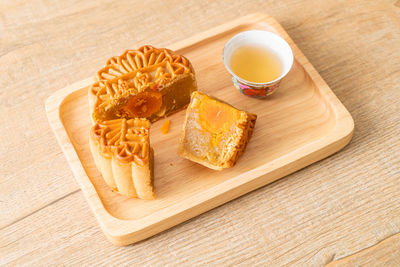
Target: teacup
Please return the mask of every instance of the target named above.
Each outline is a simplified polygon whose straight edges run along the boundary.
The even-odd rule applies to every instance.
[[[235,87],[244,95],[257,98],[264,98],[274,93],[280,84],[280,82],[287,74],[290,70],[293,64],[293,53],[288,43],[278,35],[269,31],[255,30],[251,30],[249,31],[241,32],[230,39],[225,45],[223,53],[223,61],[227,69],[232,76],[232,80]],[[275,79],[261,83],[248,81],[240,77],[231,70],[231,58],[236,49],[243,46],[254,46],[263,47],[274,53],[278,58],[282,66],[280,75]]]

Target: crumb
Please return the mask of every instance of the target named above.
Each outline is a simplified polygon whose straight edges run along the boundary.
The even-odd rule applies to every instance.
[[[167,134],[169,130],[170,124],[170,120],[166,120],[162,126],[161,129],[162,134]]]

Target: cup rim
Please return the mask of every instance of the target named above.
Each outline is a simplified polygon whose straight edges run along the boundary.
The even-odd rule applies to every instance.
[[[293,65],[294,59],[294,57],[292,49],[286,40],[284,39],[279,35],[273,32],[264,30],[247,30],[249,31],[244,31],[237,34],[229,39],[226,43],[223,49],[222,57],[225,67],[231,75],[242,83],[248,85],[256,87],[264,87],[279,82],[282,78],[286,76],[291,69]],[[290,54],[289,56],[291,59],[290,67],[278,77],[275,79],[271,81],[262,83],[251,82],[241,78],[233,72],[225,61],[225,53],[227,46],[231,44],[234,39],[238,36],[248,32],[255,32],[272,34],[273,35],[285,43],[289,48]]]

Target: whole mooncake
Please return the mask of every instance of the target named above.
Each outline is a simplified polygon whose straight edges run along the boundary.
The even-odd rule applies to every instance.
[[[150,147],[149,132],[150,123],[147,119],[136,118],[134,119],[116,119],[96,123],[91,129],[90,134],[90,147],[97,167],[108,186],[117,191],[122,195],[130,197],[137,197],[143,199],[154,199],[155,195],[153,187],[153,153]]]
[[[211,169],[220,170],[234,166],[240,156],[244,151],[253,131],[257,116],[254,114],[239,110],[226,103],[197,91],[192,94],[191,102],[187,109],[178,153],[183,157],[203,165]]]
[[[96,76],[96,81],[89,90],[89,104],[92,117],[94,122],[120,118],[146,118],[153,122],[161,118],[185,107],[190,101],[190,96],[192,92],[196,90],[196,82],[192,65],[184,56],[175,54],[173,51],[163,48],[161,50],[148,45],[142,47],[137,50],[127,50],[120,56],[111,58],[107,61],[106,66],[99,71]]]

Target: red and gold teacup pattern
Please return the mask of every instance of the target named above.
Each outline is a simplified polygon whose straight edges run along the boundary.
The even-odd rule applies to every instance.
[[[274,93],[277,88],[279,87],[280,81],[280,80],[274,83],[267,85],[262,86],[258,86],[258,87],[242,83],[237,79],[233,76],[232,79],[234,85],[238,90],[238,91],[247,96],[257,98],[264,98]]]

